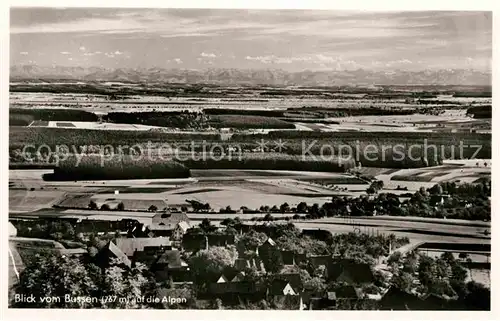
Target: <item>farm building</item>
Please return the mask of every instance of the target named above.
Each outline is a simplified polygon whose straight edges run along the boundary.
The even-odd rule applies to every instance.
[[[147,250],[166,250],[172,248],[172,242],[167,238],[117,238],[116,241],[116,246],[129,258],[134,256],[135,252],[143,252]]]
[[[266,289],[258,286],[255,282],[249,281],[245,281],[241,282],[237,282],[215,283],[209,284],[207,291],[207,296],[214,296],[223,299],[227,301],[234,301],[238,302],[239,299],[249,299],[256,300],[264,298],[266,293]]]
[[[234,245],[236,241],[235,235],[225,234],[210,234],[206,235],[196,234],[186,234],[188,235],[183,235],[182,242],[183,249],[194,252],[214,246],[223,246]]]
[[[263,262],[258,258],[249,259],[238,258],[235,262],[234,268],[238,271],[243,271],[247,269],[250,269],[262,272],[266,271],[265,270]]]
[[[170,212],[161,212],[163,213],[158,213],[153,216],[152,220],[152,224],[160,224],[162,223],[166,225],[169,224],[176,224],[180,222],[190,222],[190,220],[186,214],[181,212],[172,213]]]
[[[276,296],[279,295],[298,295],[298,291],[294,289],[288,281],[283,279],[276,279],[271,282],[271,283],[268,289],[268,295]]]
[[[285,274],[280,274],[275,276],[275,279],[278,280],[286,281],[291,287],[296,294],[302,293],[304,289],[304,286],[301,279],[300,274],[296,273],[289,273]]]
[[[327,268],[328,278],[337,282],[344,282],[348,284],[368,284],[373,282],[373,273],[369,264],[356,263],[345,261],[341,261],[331,265]]]
[[[149,231],[151,236],[162,237],[172,237],[173,239],[180,240],[182,237],[191,226],[190,224],[190,220],[185,213],[180,212],[176,213],[164,212],[166,213],[159,213],[154,216],[152,220],[152,224],[147,225],[146,227]]]
[[[153,272],[157,281],[165,281],[172,280],[172,282],[186,282],[190,281],[190,270],[188,264],[181,259],[180,251],[176,250],[168,250],[161,254],[151,267],[151,272]]]
[[[172,239],[177,240],[182,240],[183,235],[184,235],[191,226],[189,222],[183,221],[182,221],[177,224],[172,233]]]
[[[447,297],[434,294],[428,294],[421,296],[398,289],[392,286],[384,295],[380,301],[381,310],[447,310],[462,309],[463,307],[459,301],[451,300]]]
[[[357,288],[356,288],[352,285],[346,285],[336,289],[335,292],[330,294],[331,295],[331,299],[340,300],[358,300],[363,298],[363,293],[361,289]]]
[[[121,266],[131,269],[132,263],[126,255],[110,240],[96,255],[94,259],[97,265],[102,268],[106,268],[110,266],[111,260],[115,259],[119,261]]]
[[[271,240],[273,239],[269,237],[262,245],[258,247],[258,253],[263,253],[268,252],[271,248],[275,248],[276,246],[276,244],[274,240]]]

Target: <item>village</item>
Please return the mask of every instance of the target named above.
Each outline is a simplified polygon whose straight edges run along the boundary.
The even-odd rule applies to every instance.
[[[43,230],[59,234],[60,242],[52,241],[51,254],[57,253],[63,257],[81,262],[85,265],[93,264],[103,270],[118,267],[127,273],[141,265],[143,275],[154,281],[154,301],[142,303],[160,305],[167,308],[226,307],[274,306],[284,309],[330,309],[372,307],[372,309],[399,309],[406,306],[412,309],[446,309],[457,301],[447,295],[425,294],[398,287],[394,281],[403,265],[403,258],[398,264],[394,264],[394,256],[401,255],[396,249],[408,246],[409,238],[398,238],[393,235],[366,235],[355,231],[345,234],[333,235],[329,231],[318,229],[297,229],[293,223],[283,224],[270,223],[250,224],[239,219],[227,219],[216,227],[207,218],[196,226],[185,213],[162,211],[153,216],[151,224],[144,224],[131,219],[123,219],[119,221],[100,221],[81,219],[67,219],[41,218],[33,220],[11,220],[9,224],[11,242],[30,244],[32,250],[37,240],[26,236],[35,236]],[[123,304],[141,304],[141,298],[130,293],[124,298],[116,298]],[[173,300],[169,299],[177,290],[190,295]],[[353,250],[346,243],[360,243],[364,246]],[[32,258],[23,252],[22,257],[27,265]],[[77,244],[88,244],[87,249],[77,248]],[[62,243],[76,248],[65,248]],[[411,250],[405,256],[415,255]],[[412,282],[419,283],[417,276]]]

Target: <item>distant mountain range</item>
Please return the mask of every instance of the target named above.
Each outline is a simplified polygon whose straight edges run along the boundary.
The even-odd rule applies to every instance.
[[[416,72],[400,70],[388,71],[371,71],[362,69],[346,71],[312,71],[290,72],[275,69],[261,70],[233,69],[217,69],[195,70],[180,69],[144,68],[137,69],[127,68],[110,69],[98,67],[85,68],[81,67],[65,67],[61,66],[43,67],[32,65],[24,65],[10,67],[10,81],[29,80],[67,80],[90,81],[129,82],[188,83],[186,84],[205,83],[227,85],[277,85],[320,86],[355,85],[465,85],[491,86],[491,73],[465,69],[425,70]]]

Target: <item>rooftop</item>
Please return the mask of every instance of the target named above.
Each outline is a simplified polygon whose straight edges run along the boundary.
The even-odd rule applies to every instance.
[[[158,238],[120,238],[116,239],[116,244],[119,249],[129,257],[133,256],[135,251],[139,252],[144,251],[144,247],[168,247],[173,245],[169,238],[164,238],[160,237]]]
[[[182,260],[180,255],[180,251],[176,250],[167,250],[158,258],[157,263],[160,264],[167,264],[169,269],[170,268],[179,268],[187,266],[187,264]]]

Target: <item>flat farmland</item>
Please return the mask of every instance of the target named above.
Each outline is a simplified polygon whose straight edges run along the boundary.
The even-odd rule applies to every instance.
[[[139,124],[127,124],[105,123],[96,122],[68,121],[64,122],[52,121],[35,121],[27,127],[31,127],[66,128],[80,129],[103,130],[112,130],[135,131],[146,131],[150,130],[159,129],[163,127],[145,125]]]
[[[126,202],[129,202],[141,200],[145,205],[144,209],[149,208],[148,202],[155,200],[164,200],[168,204],[187,204],[186,200],[194,200],[203,203],[208,203],[217,211],[221,208],[225,208],[229,206],[233,209],[238,209],[243,206],[253,209],[258,209],[260,206],[267,205],[271,206],[276,205],[278,206],[287,201],[292,207],[303,201],[309,204],[318,203],[323,203],[329,200],[331,197],[325,197],[320,194],[315,197],[299,197],[287,194],[267,193],[251,189],[233,185],[224,185],[220,185],[212,186],[206,185],[201,189],[197,187],[182,188],[162,193],[149,194],[133,193],[116,195],[112,194],[103,194],[95,195],[92,199],[103,199],[112,198],[125,203],[125,207],[127,208]]]
[[[466,115],[466,109],[446,109],[442,114],[438,115],[417,114],[409,115],[355,116],[326,118],[330,121],[337,122],[340,124],[327,124],[317,129],[320,131],[343,131],[347,129],[354,131],[391,131],[389,132],[425,131],[429,132],[465,128],[463,129],[491,127],[487,120],[479,119],[474,119]],[[307,124],[301,124],[307,127]]]
[[[37,121],[33,121],[29,126],[30,127],[49,127],[50,122],[49,121],[35,120]]]
[[[484,234],[484,231],[490,229],[491,225],[477,226],[476,222],[461,221],[456,224],[443,224],[439,221],[431,222],[420,222],[403,218],[396,220],[385,219],[385,217],[375,217],[373,218],[354,218],[350,219],[338,218],[327,218],[310,221],[300,221],[294,222],[298,227],[304,229],[314,229],[319,228],[328,230],[333,233],[343,233],[355,231],[369,233],[381,233],[388,234],[392,233],[399,237],[405,236],[409,237],[412,241],[446,241],[453,242],[491,244],[491,239]]]
[[[21,170],[9,170],[9,180],[14,180],[22,182],[23,181],[42,180],[42,176],[45,174],[49,174],[53,173],[53,169],[25,169]]]
[[[76,208],[87,208],[90,202],[92,195],[92,193],[69,193],[65,195],[65,197],[55,204],[55,205],[59,207]]]
[[[63,197],[57,198],[57,203],[53,202],[53,197],[46,199],[41,196],[40,201],[36,200],[36,194],[29,199],[33,203],[39,203],[39,207],[44,208],[56,205],[62,208],[87,208],[92,199],[99,207],[106,203],[112,208],[116,207],[118,203],[122,202],[127,210],[147,210],[152,204],[159,208],[187,205],[186,200],[194,200],[204,203],[208,203],[217,211],[222,208],[229,206],[235,209],[245,206],[251,209],[257,209],[263,205],[278,206],[286,202],[292,207],[301,202],[305,202],[310,205],[316,203],[321,204],[330,200],[332,196],[357,196],[362,194],[369,185],[365,184],[339,184],[334,188],[315,183],[316,179],[326,178],[346,183],[351,179],[358,180],[346,174],[315,172],[271,171],[210,170],[206,171],[200,170],[195,172],[202,177],[186,179],[119,180],[103,181],[86,181],[46,182],[41,179],[42,174],[52,171],[38,170],[11,170],[11,187],[19,185],[22,190],[11,196],[13,204],[21,202],[21,198],[29,187],[36,186],[37,190],[44,188],[48,194],[48,189]],[[305,178],[304,182],[298,178]]]
[[[438,219],[426,219],[406,217],[385,217],[329,218],[313,220],[291,220],[291,222],[300,229],[323,229],[335,234],[353,232],[357,233],[386,234],[394,234],[398,237],[409,237],[412,243],[427,242],[433,241],[438,242],[468,243],[483,244],[491,244],[491,239],[483,234],[484,230],[492,228],[489,223],[485,223],[473,221],[457,220],[447,220],[448,222]],[[213,224],[218,226],[223,218],[220,214],[208,214],[189,214],[190,219],[197,223],[203,219],[213,217]],[[246,220],[246,224],[261,224],[263,223],[252,221],[248,221],[248,217],[242,214],[229,214],[232,218],[238,216],[242,219]],[[283,220],[273,222],[276,224],[285,224],[289,222]],[[271,214],[279,218],[283,214]],[[484,227],[479,225],[484,223]],[[445,222],[450,224],[442,224]]]
[[[408,188],[409,191],[415,191],[422,187],[429,188],[440,182],[457,181],[471,183],[483,177],[491,177],[491,160],[480,159],[482,160],[470,160],[444,161],[443,165],[439,166],[411,169],[402,169],[383,173],[376,176],[376,178],[383,181],[385,189],[396,189],[397,186]],[[487,164],[486,168],[483,163]]]
[[[217,222],[222,221],[227,218],[232,219],[238,218],[242,220],[249,224],[248,220],[252,220],[254,218],[264,218],[268,213],[247,213],[243,214],[239,213],[235,214],[230,214],[208,213],[188,213],[187,215],[191,221],[192,220],[194,224],[199,224],[203,219],[207,219]],[[284,213],[286,214],[278,213],[270,213],[275,218],[280,218],[289,217],[295,215],[294,213]],[[298,216],[306,216],[306,214],[302,213]]]
[[[100,206],[106,202],[112,209],[120,202],[124,203],[126,209],[139,210],[147,210],[152,204],[159,208],[187,205],[186,200],[195,200],[202,203],[208,203],[217,211],[228,206],[235,209],[245,206],[251,209],[257,209],[263,205],[278,206],[286,202],[292,207],[303,201],[310,205],[316,203],[321,204],[330,200],[332,196],[344,196],[357,197],[365,194],[369,184],[361,182],[357,177],[339,173],[243,170],[193,170],[194,178],[184,179],[164,179],[58,182],[44,182],[40,177],[48,170],[10,170],[10,181],[19,185],[21,189],[33,186],[37,188],[50,188],[54,191],[24,197],[25,191],[11,191],[10,200],[12,210],[24,211],[50,207],[63,195],[63,191],[68,192],[68,196],[57,204],[64,208],[86,208],[92,199]],[[389,169],[373,170],[372,173],[385,173],[375,177],[384,181],[384,192],[402,194],[416,191],[422,187],[429,188],[437,183],[436,179],[454,180],[461,175],[470,175],[470,181],[487,174],[488,170],[452,164],[447,164],[439,167],[416,169],[406,169],[394,171]],[[418,176],[433,178],[428,181],[415,181],[393,180],[393,177]],[[395,190],[398,185],[409,190]],[[113,194],[115,190],[119,191],[118,195]]]
[[[211,177],[209,178],[232,177],[243,177],[266,176],[288,176],[292,173],[289,171],[284,171],[262,170],[232,170],[226,169],[222,170],[210,169],[205,170],[191,170],[192,177],[200,178]],[[294,172],[293,174],[303,176],[301,175],[305,176],[309,173],[298,172]]]
[[[58,200],[62,198],[65,193],[64,191],[48,191],[38,190],[34,191],[26,190],[14,190],[10,189],[9,192],[9,209],[17,211],[26,211],[26,212],[39,210],[39,209],[52,207]]]
[[[152,94],[144,95],[127,95],[124,99],[116,100],[107,100],[105,95],[93,94],[37,92],[10,92],[9,97],[12,106],[36,108],[60,108],[64,107],[71,108],[79,107],[79,108],[96,110],[100,112],[121,111],[149,111],[153,109],[160,110],[199,110],[203,108],[225,108],[250,110],[255,109],[267,109],[271,110],[293,108],[300,108],[306,105],[322,108],[358,108],[366,106],[383,107],[400,107],[404,100],[386,99],[379,99],[375,101],[371,99],[363,99],[362,95],[352,95],[339,93],[336,98],[327,99],[310,96],[296,97],[287,95],[286,99],[272,97],[263,97],[253,92],[245,93],[240,90],[239,97],[205,97],[201,98],[189,97],[165,97]],[[409,107],[416,107],[419,105],[405,104]],[[344,97],[355,98],[355,100],[343,99]],[[123,87],[135,86],[133,84],[127,84]],[[101,83],[102,87],[110,84]],[[51,83],[51,85],[56,86],[58,84]]]
[[[96,202],[98,208],[105,204],[109,206],[112,209],[116,209],[119,203],[123,203],[124,209],[129,210],[140,211],[144,211],[148,210],[150,206],[154,206],[158,209],[161,210],[170,205],[165,200],[156,198],[151,198],[133,197],[129,198],[125,197],[101,197],[101,194],[92,197],[92,200]],[[129,193],[125,195],[130,195]]]

